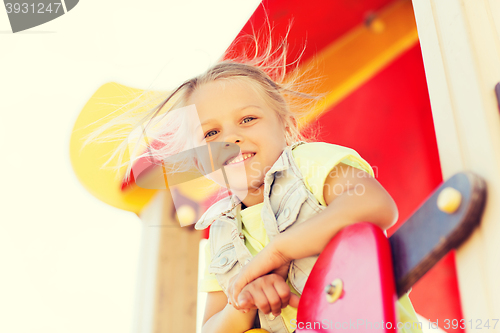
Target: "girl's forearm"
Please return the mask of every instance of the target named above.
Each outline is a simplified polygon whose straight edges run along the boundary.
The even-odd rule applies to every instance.
[[[202,329],[202,333],[242,333],[253,328],[255,317],[257,313],[256,309],[249,310],[247,313],[243,313],[237,310],[231,305],[227,304],[223,310],[219,312],[214,315],[203,325]]]
[[[321,253],[322,251],[330,241],[341,229],[349,225],[359,222],[371,222],[385,229],[394,222],[394,209],[392,201],[381,199],[373,194],[371,198],[369,192],[362,195],[355,194],[354,188],[346,191],[335,199],[324,211],[314,216],[307,221],[276,236],[272,243],[274,248],[274,252],[281,256],[287,261],[298,259]]]

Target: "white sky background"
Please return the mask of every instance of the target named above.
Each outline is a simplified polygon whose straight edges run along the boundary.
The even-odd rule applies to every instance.
[[[87,333],[132,332],[133,315],[141,232],[139,219],[133,214],[110,207],[91,196],[76,179],[69,161],[69,141],[71,130],[80,111],[91,96],[102,84],[112,81],[138,88],[169,89],[181,81],[202,71],[219,57],[236,35],[258,4],[259,0],[187,0],[183,1],[159,0],[128,1],[124,0],[84,0],[62,17],[26,31],[12,34],[7,15],[0,6],[0,170],[2,177],[0,201],[0,332],[17,333]]]

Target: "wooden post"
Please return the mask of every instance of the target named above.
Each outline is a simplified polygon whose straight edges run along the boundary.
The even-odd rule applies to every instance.
[[[196,333],[196,322],[199,244],[202,234],[191,226],[182,227],[174,218],[173,205],[169,191],[159,191],[148,205],[140,214],[141,219],[144,223],[142,250],[138,286],[137,309],[137,317],[134,329],[136,333],[180,333]]]
[[[495,323],[492,319],[499,319],[500,307],[500,285],[498,281],[500,270],[498,259],[500,255],[500,184],[500,115],[494,91],[495,86],[500,80],[500,0],[413,0],[414,9],[426,73],[444,180],[455,173],[467,170],[475,172],[487,180],[488,197],[481,225],[457,252],[457,269],[463,313],[467,323],[466,330],[486,329],[485,323],[488,318],[491,331]],[[499,322],[493,331],[500,332]]]
[[[163,192],[158,192],[141,212],[140,216],[142,223],[141,251],[139,256],[138,275],[135,302],[133,333],[148,333],[153,332],[153,325],[155,308],[156,292],[156,280],[158,264],[158,256],[160,241],[160,228],[154,226],[161,222],[161,215],[158,208],[162,206],[164,198]]]

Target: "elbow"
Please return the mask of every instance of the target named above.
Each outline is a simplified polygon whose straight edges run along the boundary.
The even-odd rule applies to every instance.
[[[325,202],[335,210],[339,209],[347,214],[346,223],[350,224],[363,221],[370,222],[385,230],[394,225],[398,219],[398,210],[396,204],[390,195],[377,180],[368,174],[362,177],[356,174],[356,177],[345,178],[339,177],[334,177],[328,178],[325,184],[324,193]],[[342,193],[336,194],[328,189],[334,188],[340,184],[345,189]]]
[[[396,204],[390,195],[386,195],[381,198],[381,200],[377,200],[377,202],[374,208],[374,212],[373,216],[376,218],[374,220],[376,225],[378,225],[381,229],[385,230],[393,226],[397,221],[399,217],[398,209]]]
[[[370,218],[369,220],[378,226],[383,230],[385,230],[395,225],[399,217],[399,214],[397,206],[394,200],[388,192],[377,182],[372,182],[366,185],[367,191],[365,199],[365,202],[370,202],[369,206],[371,207]]]

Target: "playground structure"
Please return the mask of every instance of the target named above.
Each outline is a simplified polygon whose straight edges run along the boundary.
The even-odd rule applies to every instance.
[[[313,64],[318,71],[309,73],[326,77],[318,88],[326,96],[323,103],[300,123],[303,127],[320,125],[322,129],[320,140],[355,148],[375,169],[377,178],[398,203],[400,218],[396,226],[387,232],[391,240],[401,226],[442,182],[463,171],[471,171],[486,181],[488,195],[480,224],[456,253],[450,252],[413,286],[410,296],[417,313],[439,323],[453,319],[473,320],[474,327],[468,326],[465,331],[475,330],[476,320],[498,319],[500,312],[500,287],[495,283],[500,270],[498,265],[500,226],[496,221],[500,216],[500,207],[496,206],[500,184],[500,118],[495,86],[500,79],[500,1],[454,0],[450,1],[426,0],[386,0],[308,2],[274,0],[264,3],[269,19],[275,26],[275,36],[283,36],[290,18],[294,17],[294,24],[288,38],[292,59],[299,53],[307,35],[307,47],[300,66],[304,70]],[[144,226],[135,332],[195,332],[198,244],[203,235],[189,227],[180,228],[174,214],[171,195],[183,197],[187,205],[176,213],[194,221],[205,210],[210,193],[191,193],[188,188],[180,188],[179,192],[147,190],[132,184],[120,184],[109,171],[99,170],[104,155],[113,148],[113,143],[89,146],[78,155],[84,126],[115,110],[111,105],[124,105],[143,91],[111,83],[101,87],[88,102],[77,121],[71,141],[71,158],[76,173],[86,188],[98,198],[112,205],[139,214]],[[263,8],[259,7],[241,33],[251,33],[250,22],[258,28],[265,20]],[[461,327],[447,329],[440,325],[445,331],[462,331]],[[109,100],[108,109],[98,104]],[[326,286],[318,282],[318,291]],[[413,246],[418,248],[419,236]],[[304,311],[299,306],[299,318]],[[236,50],[244,45],[234,44]]]

